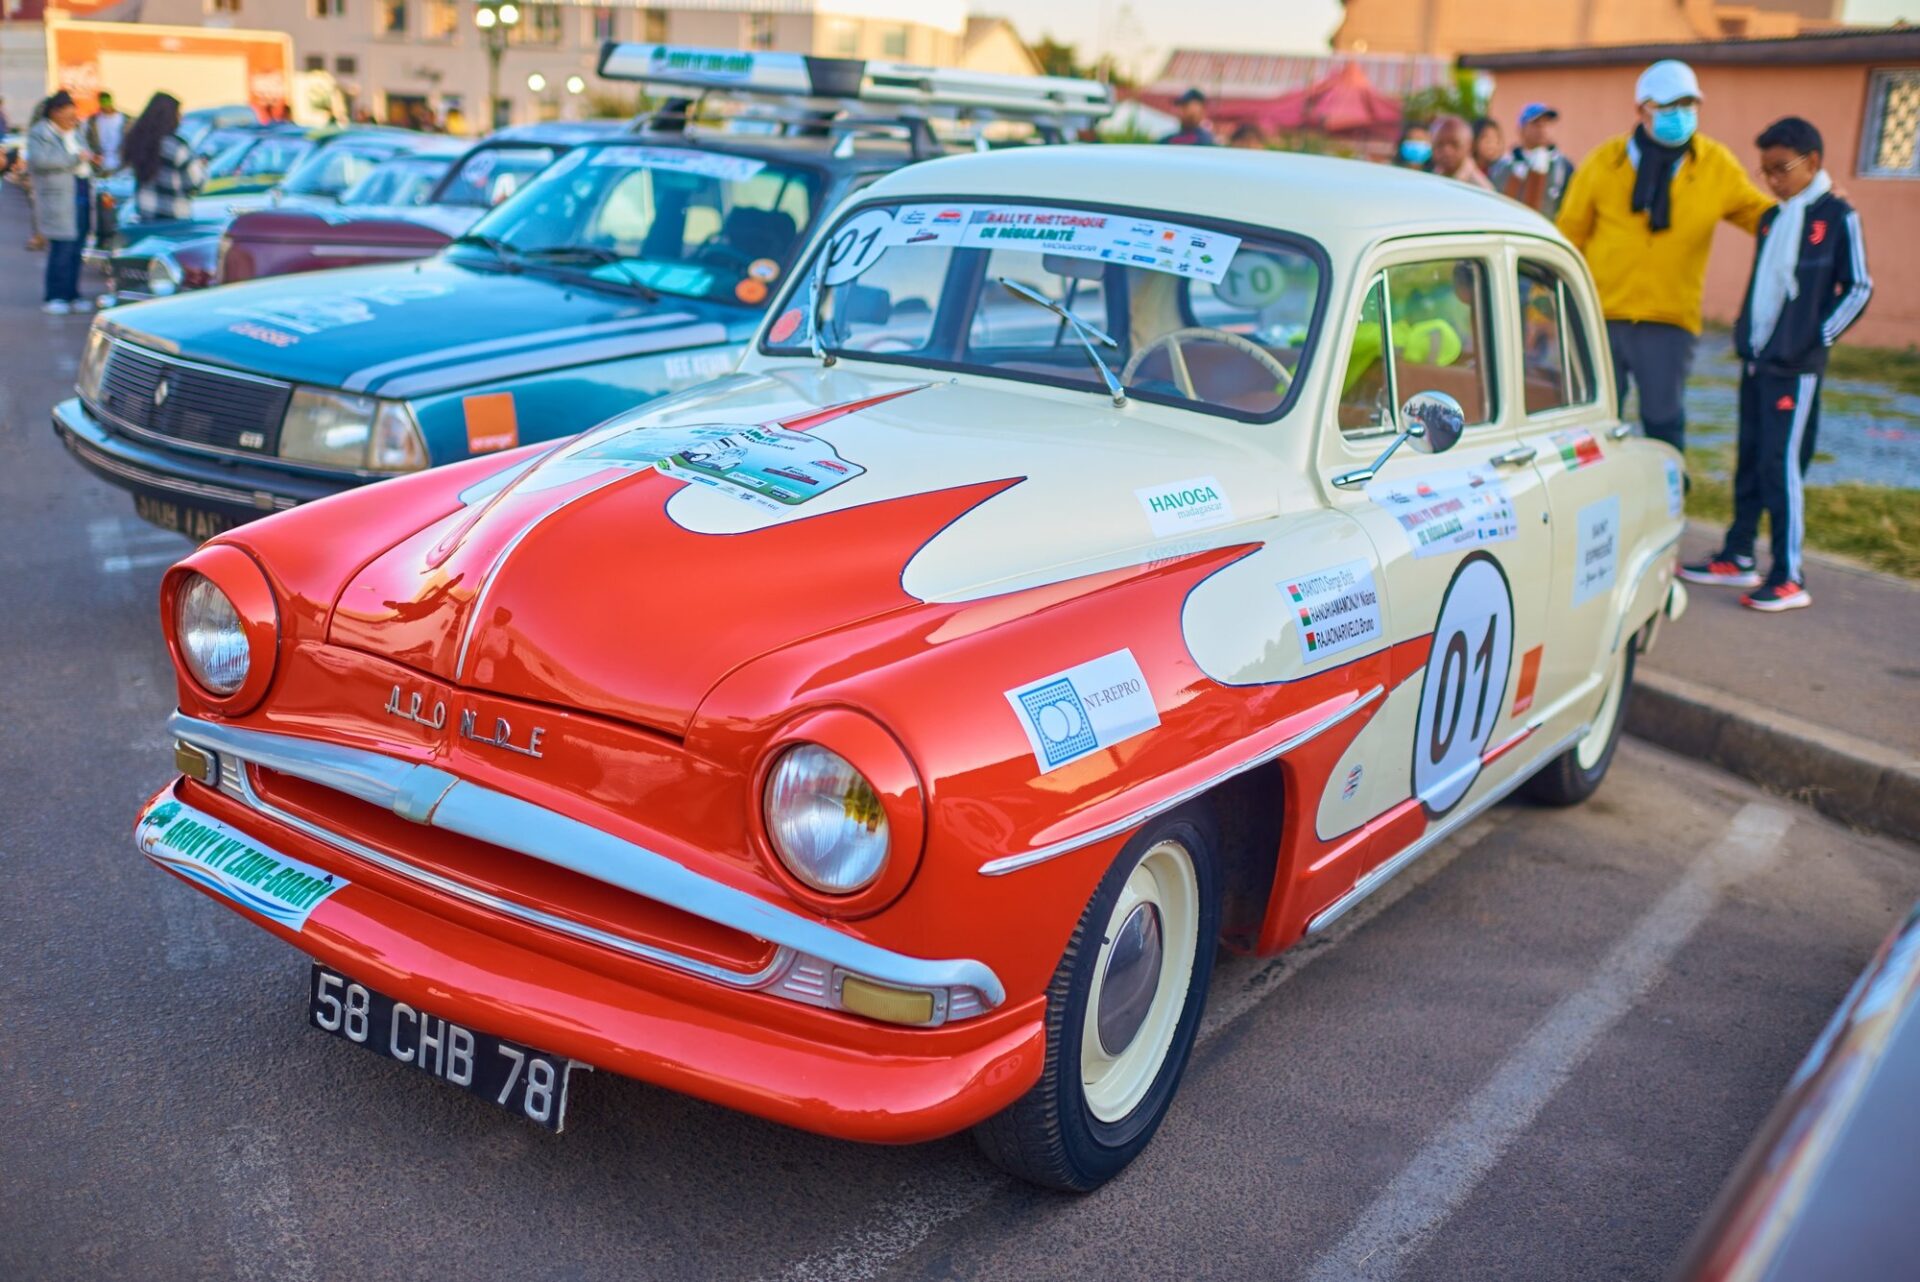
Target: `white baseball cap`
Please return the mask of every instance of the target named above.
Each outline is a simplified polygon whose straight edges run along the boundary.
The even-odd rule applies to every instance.
[[[1636,102],[1652,102],[1658,105],[1667,105],[1685,98],[1703,98],[1693,69],[1683,61],[1669,59],[1652,63],[1639,77],[1635,89]]]

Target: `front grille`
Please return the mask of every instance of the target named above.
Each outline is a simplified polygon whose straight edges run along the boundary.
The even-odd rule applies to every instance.
[[[228,373],[206,366],[181,361],[116,340],[107,359],[97,408],[106,419],[124,428],[202,447],[252,455],[273,456],[277,451],[281,422],[291,395],[291,384]]]

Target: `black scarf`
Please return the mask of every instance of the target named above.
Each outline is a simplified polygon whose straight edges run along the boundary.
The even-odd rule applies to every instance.
[[[1670,191],[1673,173],[1678,164],[1690,151],[1691,141],[1677,148],[1665,146],[1652,138],[1643,125],[1637,125],[1633,137],[1639,151],[1639,159],[1630,208],[1635,212],[1646,211],[1650,230],[1656,232],[1668,229],[1671,220]]]

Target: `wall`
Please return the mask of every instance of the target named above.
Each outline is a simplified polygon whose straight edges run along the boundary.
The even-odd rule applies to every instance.
[[[1864,64],[1813,66],[1698,66],[1703,95],[1702,132],[1727,144],[1759,183],[1753,138],[1770,122],[1786,114],[1804,115],[1820,129],[1827,145],[1826,164],[1834,180],[1860,212],[1876,291],[1864,317],[1849,333],[1849,341],[1874,345],[1920,346],[1920,256],[1910,248],[1920,242],[1920,180],[1862,177],[1857,169],[1870,68]],[[1492,112],[1511,132],[1521,106],[1534,101],[1548,101],[1560,110],[1559,145],[1576,160],[1609,136],[1629,131],[1633,124],[1633,84],[1641,68],[1635,67],[1558,67],[1529,70],[1497,70]],[[1707,318],[1728,323],[1737,315],[1752,259],[1752,238],[1735,228],[1724,225],[1716,236],[1708,274],[1705,309]]]

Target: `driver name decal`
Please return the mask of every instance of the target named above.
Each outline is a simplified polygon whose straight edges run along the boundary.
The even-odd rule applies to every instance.
[[[1128,649],[1122,649],[1004,693],[1030,744],[1037,767],[1043,774],[1160,725],[1157,709],[1141,669]]]
[[[1297,632],[1303,661],[1309,663],[1378,639],[1383,635],[1381,612],[1371,564],[1363,559],[1319,571],[1280,583],[1297,617]]]

